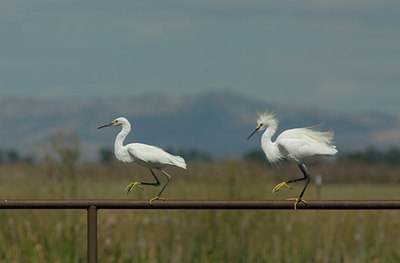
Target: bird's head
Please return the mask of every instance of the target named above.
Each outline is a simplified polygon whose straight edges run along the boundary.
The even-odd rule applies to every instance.
[[[272,112],[271,113],[268,109],[263,113],[258,113],[257,124],[256,128],[255,129],[247,138],[248,139],[253,136],[256,132],[264,130],[269,127],[276,129],[278,124],[278,120],[276,118],[276,114]]]
[[[105,127],[116,126],[120,126],[125,124],[129,124],[129,122],[126,118],[122,117],[120,117],[116,119],[115,120],[108,124],[103,125],[97,128],[98,129],[104,128]]]

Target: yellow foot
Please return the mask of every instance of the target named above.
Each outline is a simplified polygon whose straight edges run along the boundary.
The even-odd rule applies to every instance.
[[[284,186],[290,189],[292,189],[292,187],[285,182],[283,182],[277,185],[273,188],[272,192],[278,192],[280,188]]]
[[[160,200],[165,201],[165,198],[162,198],[158,196],[155,197],[151,199],[150,200],[150,205],[152,205],[152,202],[156,200]]]
[[[294,205],[294,209],[297,210],[297,204],[300,202],[305,203],[303,204],[307,205],[307,203],[304,199],[298,198],[287,198],[289,199],[285,199],[288,200],[295,201]]]
[[[130,183],[125,189],[126,194],[128,194],[135,186],[141,189],[143,189],[143,187],[142,187],[140,182],[132,182],[134,183]]]

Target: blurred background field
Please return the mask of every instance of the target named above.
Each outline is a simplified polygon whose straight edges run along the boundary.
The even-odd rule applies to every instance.
[[[139,210],[99,210],[98,237],[99,262],[400,262],[400,211],[226,211],[192,210],[183,211],[169,210],[159,211]],[[0,190],[3,199],[42,199],[51,198],[150,199],[160,190],[156,187],[147,187],[143,190],[137,188],[127,196],[123,191],[126,185],[133,181],[151,179],[150,175],[146,169],[130,164],[123,164],[112,160],[106,163],[83,164],[55,158],[37,164],[19,163],[5,163],[0,166]],[[1,262],[86,262],[86,212],[70,210],[0,210],[0,258]],[[167,199],[206,199],[261,200],[268,199],[279,200],[297,196],[303,184],[295,184],[293,190],[284,189],[277,195],[270,192],[276,183],[300,176],[296,164],[283,164],[273,167],[264,162],[256,160],[233,160],[196,161],[190,162],[187,171],[172,168],[168,170],[174,176],[164,195]],[[334,162],[321,162],[308,166],[314,178],[305,195],[305,199],[398,199],[400,191],[400,166],[381,162],[372,165],[352,160],[338,160]],[[317,189],[314,179],[317,175],[322,175],[323,185]]]

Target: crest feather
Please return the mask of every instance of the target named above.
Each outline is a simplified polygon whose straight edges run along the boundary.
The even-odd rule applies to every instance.
[[[276,129],[279,123],[275,113],[271,111],[267,108],[264,113],[257,113],[258,117],[257,120],[257,124],[258,124],[262,123],[264,127],[265,126],[270,127]]]

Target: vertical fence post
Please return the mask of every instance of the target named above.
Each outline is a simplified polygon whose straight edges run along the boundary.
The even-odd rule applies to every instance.
[[[88,263],[97,263],[97,207],[95,206],[89,206],[87,210],[87,257]]]

